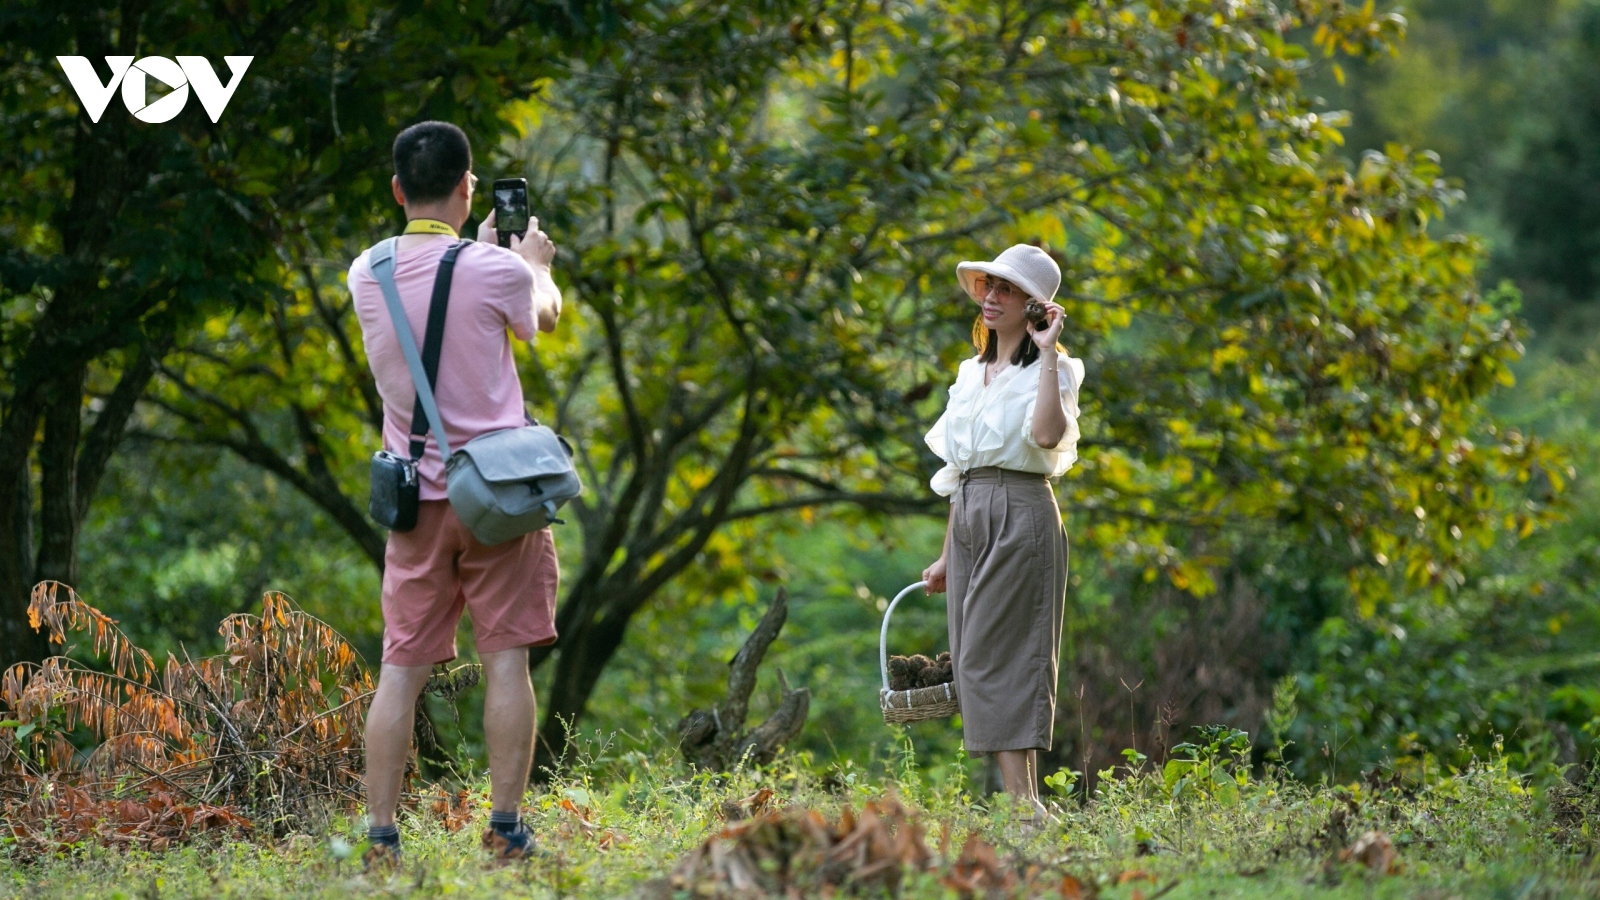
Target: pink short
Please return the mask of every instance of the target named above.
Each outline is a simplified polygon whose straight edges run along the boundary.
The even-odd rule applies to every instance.
[[[480,653],[547,644],[555,640],[554,614],[559,575],[554,543],[549,528],[493,546],[481,544],[462,523],[446,500],[421,501],[416,528],[409,532],[388,535],[381,601],[384,624],[383,663],[417,667],[445,662],[457,657],[456,632],[463,608],[470,610],[476,645]]]

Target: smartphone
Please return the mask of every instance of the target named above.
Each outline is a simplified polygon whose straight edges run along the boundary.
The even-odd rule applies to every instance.
[[[525,235],[529,222],[528,192],[526,178],[498,178],[493,185],[494,208],[498,241],[500,246],[509,246],[509,236],[514,234],[521,238]]]

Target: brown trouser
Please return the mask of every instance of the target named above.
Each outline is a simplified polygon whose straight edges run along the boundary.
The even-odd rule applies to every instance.
[[[1051,749],[1067,577],[1067,541],[1051,485],[1043,475],[982,467],[966,474],[954,498],[947,572],[947,620],[967,753],[980,754],[1000,750]]]

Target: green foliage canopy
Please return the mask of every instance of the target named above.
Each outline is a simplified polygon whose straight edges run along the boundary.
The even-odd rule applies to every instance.
[[[393,133],[405,123],[426,116],[453,119],[491,143],[504,127],[499,106],[512,91],[521,95],[554,60],[581,51],[617,18],[613,4],[592,4],[579,14],[563,3],[481,4],[464,9],[414,4],[398,7],[359,3],[261,2],[218,9],[206,4],[117,5],[20,2],[0,10],[0,140],[9,150],[0,161],[0,236],[0,310],[0,657],[1,662],[40,657],[45,648],[22,614],[34,579],[77,580],[79,530],[99,480],[145,389],[173,345],[186,339],[207,316],[268,308],[320,246],[395,218],[380,200],[389,194],[384,162]],[[105,55],[251,55],[255,59],[220,122],[211,123],[197,104],[161,126],[140,124],[114,103],[98,123],[88,122],[54,59],[57,54],[87,55],[104,72]],[[316,435],[300,430],[305,456],[317,456]]]
[[[531,177],[541,220],[564,248],[559,272],[576,300],[556,337],[524,362],[529,394],[577,444],[591,493],[574,506],[583,552],[560,610],[557,661],[546,729],[577,720],[633,617],[671,580],[687,574],[709,586],[746,577],[759,543],[741,547],[728,530],[774,512],[838,505],[884,511],[941,511],[923,485],[934,464],[919,442],[959,358],[970,305],[953,286],[952,265],[1024,239],[1044,243],[1063,260],[1068,349],[1088,361],[1081,465],[1062,484],[1063,505],[1083,523],[1078,545],[1200,596],[1214,590],[1216,570],[1264,535],[1319,545],[1369,613],[1400,583],[1450,596],[1468,559],[1500,528],[1531,529],[1545,517],[1565,470],[1539,443],[1493,422],[1481,406],[1520,351],[1510,308],[1477,290],[1478,244],[1428,231],[1455,197],[1432,156],[1391,149],[1350,168],[1338,157],[1340,120],[1317,112],[1300,84],[1308,53],[1289,36],[1308,32],[1329,52],[1380,53],[1399,35],[1400,20],[1334,3],[1145,3],[950,3],[693,5],[646,9],[591,58],[556,73],[545,93],[501,108],[520,136],[501,149]],[[229,407],[302,416],[310,433],[347,435],[322,447],[340,491],[358,489],[365,422],[359,393],[325,385],[306,403],[295,354],[284,354]],[[194,434],[225,444],[245,426],[199,401],[247,368],[234,349],[284,325],[266,315],[228,320],[185,353],[212,362],[169,374],[164,400]],[[349,310],[322,316],[312,294],[330,288],[327,272],[305,274],[290,334],[300,352],[357,370]],[[343,253],[382,234],[371,206]]]

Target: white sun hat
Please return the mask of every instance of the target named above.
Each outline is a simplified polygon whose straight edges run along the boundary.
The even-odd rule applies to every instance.
[[[976,293],[974,282],[979,274],[988,274],[1008,281],[1021,288],[1031,296],[1042,301],[1052,301],[1060,285],[1061,277],[1059,266],[1045,251],[1033,245],[1017,244],[1008,248],[991,262],[962,261],[957,267],[958,280],[966,293],[979,303],[983,298]]]

